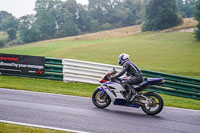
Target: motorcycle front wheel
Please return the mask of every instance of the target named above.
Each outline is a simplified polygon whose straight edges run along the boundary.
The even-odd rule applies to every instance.
[[[103,92],[102,92],[98,89],[94,91],[92,97],[92,101],[95,106],[99,108],[105,108],[110,105],[111,101],[110,97],[109,97],[105,91]]]
[[[149,115],[155,115],[161,112],[163,108],[164,102],[163,104],[163,100],[162,98],[159,94],[155,93],[151,92],[153,93],[148,93],[144,95],[149,98],[151,101],[150,103],[144,106],[141,106],[142,110]]]

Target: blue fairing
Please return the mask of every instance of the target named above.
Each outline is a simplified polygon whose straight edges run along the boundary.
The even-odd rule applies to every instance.
[[[104,91],[105,90],[101,87],[96,88],[100,91],[99,97],[100,95],[101,97],[101,95]]]
[[[147,81],[150,82],[159,82],[163,80],[163,78],[148,78]]]
[[[134,104],[129,104],[128,106],[130,107],[139,108],[141,106]]]
[[[126,104],[126,100],[124,99],[116,99],[114,103],[112,104],[117,105],[125,105]]]
[[[146,82],[146,84],[151,85],[158,84],[156,83],[162,82],[163,78],[148,78]]]
[[[102,83],[103,86],[107,86],[109,84],[114,84],[111,82],[105,82],[107,83]]]

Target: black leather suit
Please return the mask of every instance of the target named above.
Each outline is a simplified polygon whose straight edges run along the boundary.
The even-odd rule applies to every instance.
[[[131,77],[127,80],[123,81],[124,84],[134,85],[141,84],[139,83],[143,82],[143,78],[142,73],[135,64],[129,61],[127,61],[123,64],[123,68],[122,71],[113,77],[113,78],[117,78],[123,75],[127,72],[127,73],[126,75]]]

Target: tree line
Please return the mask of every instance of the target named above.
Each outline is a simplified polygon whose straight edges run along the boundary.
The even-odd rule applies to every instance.
[[[0,11],[0,31],[7,32],[8,36],[8,40],[5,41],[14,44],[20,44],[43,40],[77,35],[105,30],[134,25],[141,24],[143,23],[143,31],[154,30],[160,30],[171,27],[177,25],[181,23],[181,17],[194,17],[194,8],[198,0],[131,0],[89,0],[88,6],[77,3],[76,0],[69,0],[65,1],[57,0],[37,0],[35,4],[35,15],[29,15],[23,16],[18,19],[13,16],[12,14],[5,11]]]

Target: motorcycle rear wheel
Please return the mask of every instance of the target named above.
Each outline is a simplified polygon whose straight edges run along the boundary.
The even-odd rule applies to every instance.
[[[98,88],[97,90],[95,90],[92,96],[92,101],[95,106],[99,108],[105,108],[110,105],[111,101],[110,97],[109,97],[105,91],[101,94],[101,92]]]
[[[152,93],[148,93],[144,95],[149,98],[150,100],[151,98],[152,103],[149,105],[141,106],[142,109],[146,114],[151,115],[155,115],[161,112],[163,108],[164,104],[162,97],[158,94],[153,92]],[[155,110],[151,110],[155,108],[156,108]]]

